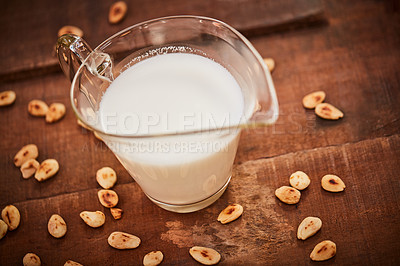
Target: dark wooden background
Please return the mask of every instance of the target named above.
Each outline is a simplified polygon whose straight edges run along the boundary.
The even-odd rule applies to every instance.
[[[0,242],[0,265],[22,264],[22,257],[29,251],[39,255],[44,265],[62,265],[68,258],[86,265],[140,265],[144,255],[153,249],[164,252],[164,265],[198,265],[187,252],[192,245],[200,245],[214,248],[222,254],[221,265],[315,265],[308,257],[312,249],[319,241],[329,239],[337,243],[338,253],[334,258],[320,265],[398,265],[400,261],[400,25],[400,1],[255,1],[246,0],[194,1],[128,1],[128,17],[119,25],[108,25],[107,16],[110,1],[16,1],[6,2],[0,21],[0,91],[11,89],[17,93],[17,100],[12,106],[0,108],[0,208],[12,203],[21,211],[21,223],[18,229],[8,233]],[[231,183],[222,198],[206,209],[190,214],[178,214],[165,211],[151,203],[105,145],[89,132],[79,127],[69,103],[69,82],[60,71],[53,53],[57,30],[66,23],[82,27],[88,43],[95,46],[108,36],[130,25],[151,18],[174,14],[194,14],[215,17],[226,21],[245,33],[262,56],[275,58],[276,66],[273,76],[280,106],[280,116],[276,124],[268,128],[243,131]],[[32,179],[24,180],[12,161],[14,155],[24,144],[35,143],[39,148],[39,161],[52,157],[60,162],[60,172],[53,178],[41,184]],[[115,189],[120,196],[119,206],[126,212],[118,222],[99,204],[96,193],[99,187],[95,180],[96,169],[111,165],[116,171],[119,179]],[[314,90],[325,90],[328,101],[343,110],[345,117],[338,121],[326,121],[316,117],[313,112],[302,107],[301,100],[304,95]],[[274,197],[276,187],[287,185],[290,174],[301,169],[310,175],[312,182],[296,206],[285,205]],[[38,98],[48,102],[63,102],[67,107],[67,114],[61,122],[49,125],[43,119],[31,117],[27,111],[28,101]],[[107,236],[118,229],[140,236],[142,243],[136,250],[118,251],[107,245]],[[322,230],[306,241],[296,240],[297,225],[307,216],[319,216],[323,222]],[[230,203],[238,203],[244,206],[244,215],[232,224],[222,225],[216,221],[219,212]],[[343,193],[335,194],[324,191],[320,186],[320,178],[327,173],[338,174],[348,186]],[[61,214],[68,226],[68,232],[63,239],[53,239],[47,231],[47,221],[53,213]],[[97,229],[89,228],[78,216],[82,210],[103,210],[106,215],[106,225]]]

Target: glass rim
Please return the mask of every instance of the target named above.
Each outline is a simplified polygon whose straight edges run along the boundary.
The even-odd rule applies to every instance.
[[[169,16],[152,19],[132,25],[112,35],[102,42],[85,58],[75,74],[70,87],[70,99],[73,110],[76,116],[84,125],[88,129],[94,132],[111,137],[126,138],[150,138],[174,136],[216,132],[221,131],[263,127],[274,124],[278,117],[279,112],[277,98],[271,75],[269,70],[258,52],[250,42],[250,41],[234,28],[226,23],[217,19],[203,16],[189,15],[177,15],[173,16]],[[188,130],[173,132],[150,134],[126,134],[108,133],[100,128],[94,127],[86,122],[84,118],[80,114],[74,102],[74,87],[77,82],[78,77],[81,73],[87,61],[93,53],[101,48],[106,48],[105,44],[110,43],[110,41],[124,34],[132,29],[145,25],[145,24],[157,22],[164,20],[171,20],[173,19],[190,19],[205,20],[219,23],[232,32],[241,40],[252,53],[260,64],[266,77],[272,104],[273,115],[267,121],[249,123],[250,118],[245,121],[247,122],[240,122],[233,125],[204,129]]]

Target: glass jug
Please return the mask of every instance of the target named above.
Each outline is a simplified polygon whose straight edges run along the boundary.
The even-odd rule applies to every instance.
[[[173,16],[150,20],[125,29],[107,39],[93,50],[82,38],[69,34],[59,37],[57,44],[57,52],[62,70],[72,82],[70,94],[72,107],[79,120],[98,135],[113,152],[121,163],[140,186],[149,199],[159,206],[170,211],[185,213],[199,210],[215,202],[224,192],[230,180],[232,168],[237,149],[241,129],[272,125],[278,117],[278,105],[274,87],[269,71],[262,58],[249,41],[236,30],[225,23],[211,18],[195,16]],[[195,129],[187,128],[174,131],[151,132],[147,134],[130,132],[115,132],[105,129],[99,121],[99,109],[102,98],[112,82],[122,73],[139,62],[159,55],[171,53],[183,53],[200,55],[220,64],[232,75],[239,85],[243,96],[243,109],[240,121],[233,124],[219,124]],[[122,118],[117,116],[116,121]]]

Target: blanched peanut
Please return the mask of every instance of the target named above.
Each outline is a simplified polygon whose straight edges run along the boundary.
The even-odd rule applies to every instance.
[[[127,4],[123,1],[118,1],[111,5],[109,12],[109,15],[108,20],[109,18],[109,23],[114,24],[118,23],[121,21],[122,21],[126,14],[127,10]]]
[[[299,190],[303,190],[308,187],[311,181],[308,175],[301,171],[297,171],[290,176],[290,185],[295,188]]]
[[[36,159],[38,156],[38,149],[36,145],[34,144],[28,144],[21,148],[14,157],[14,162],[15,166],[19,167],[28,160],[31,159]]]
[[[312,236],[318,232],[322,226],[322,220],[317,217],[307,217],[301,222],[298,228],[297,234],[297,238],[303,240],[304,240]]]
[[[1,216],[3,220],[8,226],[8,230],[10,231],[14,230],[19,226],[20,222],[20,213],[18,209],[13,205],[8,205],[2,210],[1,215]]]
[[[268,68],[271,73],[272,73],[273,69],[274,71],[275,65],[275,61],[271,58],[265,58],[263,59]]]
[[[85,223],[91,227],[96,228],[102,226],[105,222],[105,216],[103,212],[99,211],[92,212],[88,211],[84,211],[80,213],[80,216]]]
[[[59,170],[59,166],[58,162],[54,159],[47,159],[41,163],[35,174],[35,179],[39,181],[39,182],[44,181],[55,175],[58,171]]]
[[[243,212],[243,208],[241,205],[237,204],[231,204],[222,211],[221,212],[218,217],[217,220],[221,222],[223,224],[225,224],[235,220],[241,216]]]
[[[110,211],[114,219],[117,220],[122,218],[123,210],[119,208],[110,208]]]
[[[33,253],[28,253],[24,256],[23,261],[23,265],[26,266],[39,266],[41,265],[41,261],[39,257],[35,254]]]
[[[279,188],[275,191],[276,198],[277,197],[283,202],[287,204],[295,204],[299,202],[301,195],[300,191],[297,190],[297,189],[287,186],[283,186]]]
[[[65,34],[73,34],[78,36],[81,37],[83,36],[83,31],[79,28],[75,26],[70,25],[66,25],[59,29],[58,33],[58,37],[59,37]]]
[[[36,100],[31,100],[28,105],[28,112],[33,116],[37,116],[41,117],[42,116],[46,116],[46,112],[47,113],[49,108],[47,104],[44,102],[40,100],[38,100],[34,99]]]
[[[51,104],[47,113],[46,112],[46,117],[45,119],[47,123],[53,123],[59,121],[64,116],[66,112],[66,108],[64,104],[60,103],[55,103]]]
[[[338,176],[334,175],[325,175],[321,180],[321,185],[326,191],[333,192],[340,192],[344,190],[346,186],[345,185],[344,183]]]
[[[99,169],[96,174],[96,179],[99,185],[105,189],[108,189],[113,187],[117,180],[117,176],[115,171],[112,168],[108,167],[102,167],[104,168]]]
[[[34,159],[30,159],[23,163],[22,165],[20,169],[20,170],[22,174],[23,178],[27,179],[31,177],[36,172],[40,165],[39,162]]]
[[[162,262],[163,258],[163,253],[160,251],[152,251],[144,256],[143,263],[144,266],[154,266],[158,265]]]
[[[304,96],[304,97],[302,101],[304,107],[308,109],[314,109],[317,105],[321,103],[325,100],[326,94],[324,91],[316,91]]]
[[[10,90],[6,91],[0,92],[0,106],[6,106],[10,105],[14,103],[16,99],[16,93],[13,91]]]
[[[190,255],[197,261],[202,264],[207,265],[212,265],[216,264],[220,261],[221,257],[219,253],[216,250],[209,248],[197,246],[193,246],[189,251]]]
[[[56,238],[60,238],[64,236],[66,234],[67,230],[67,226],[64,220],[61,216],[57,214],[53,214],[50,218],[48,222],[48,230],[51,235]]]
[[[325,240],[316,245],[310,255],[311,260],[316,261],[322,261],[327,260],[335,256],[336,252],[336,244],[333,242],[329,240]]]
[[[112,190],[102,190],[98,191],[98,197],[101,204],[105,207],[109,208],[114,207],[117,205],[118,201],[118,196],[116,192]]]
[[[2,239],[6,234],[8,230],[8,225],[2,220],[0,220],[0,239]]]
[[[64,266],[83,266],[83,265],[74,261],[71,260],[67,260],[69,261],[65,262]]]
[[[111,247],[118,249],[132,249],[136,248],[140,245],[141,241],[138,237],[127,233],[121,232],[112,232],[108,238],[108,242]]]
[[[320,117],[324,119],[331,120],[338,120],[338,119],[343,117],[344,116],[343,112],[338,109],[332,105],[328,103],[319,103],[315,108],[315,113]]]

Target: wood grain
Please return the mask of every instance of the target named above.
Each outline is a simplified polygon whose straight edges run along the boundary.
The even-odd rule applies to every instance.
[[[139,265],[146,253],[152,250],[163,250],[165,265],[196,265],[187,252],[191,246],[200,245],[214,248],[222,254],[221,265],[277,264],[288,265],[296,261],[297,265],[311,265],[309,255],[313,247],[322,240],[330,239],[338,245],[338,253],[328,264],[348,265],[363,264],[395,264],[400,262],[400,241],[399,236],[400,181],[397,177],[400,163],[400,134],[361,142],[292,153],[268,159],[250,161],[235,167],[231,183],[222,198],[208,208],[192,214],[176,214],[165,211],[152,204],[141,191],[136,183],[118,184],[115,189],[121,199],[119,205],[125,212],[121,220],[115,221],[107,209],[101,206],[97,198],[97,188],[16,203],[21,213],[22,222],[18,229],[8,233],[0,243],[0,253],[9,255],[0,257],[0,264],[18,264],[25,253],[29,251],[39,255],[44,265],[61,265],[70,258],[86,265]],[[300,203],[294,206],[281,203],[274,195],[274,190],[283,185],[288,185],[290,173],[303,169],[310,177],[312,183],[302,194]],[[113,249],[107,243],[107,236],[114,231],[125,231],[139,236],[143,243],[135,250],[122,251]],[[321,231],[306,241],[296,240],[297,225],[307,216],[318,216],[324,221]],[[54,239],[47,233],[47,221],[54,212],[60,214],[67,223],[68,231],[63,239]],[[230,203],[239,203],[245,208],[242,217],[227,225],[220,224],[216,219],[220,211]],[[321,176],[332,172],[342,178],[347,187],[343,193],[325,192],[320,185]],[[78,213],[84,210],[102,210],[106,215],[106,224],[98,229],[89,228],[80,218]],[[53,179],[59,185],[69,182],[69,178],[61,174]]]
[[[57,32],[63,25],[74,25],[80,27],[84,32],[86,41],[94,48],[109,36],[127,27],[143,21],[159,17],[175,15],[197,15],[213,17],[229,23],[245,34],[251,36],[298,27],[320,23],[324,21],[323,8],[319,0],[292,0],[274,1],[242,0],[238,1],[226,0],[215,1],[211,0],[197,0],[193,1],[177,0],[170,1],[156,0],[151,1],[143,0],[127,1],[128,9],[126,17],[120,24],[112,25],[108,23],[108,13],[111,2],[107,1],[55,1],[47,0],[28,2],[21,0],[7,1],[3,7],[3,14],[0,18],[0,30],[4,36],[0,40],[0,80],[16,79],[53,72],[59,71],[58,62],[54,53],[54,48],[57,38]]]
[[[355,265],[400,265],[400,216],[400,182],[398,176],[400,169],[400,84],[398,63],[400,59],[400,13],[393,1],[323,1],[329,25],[306,28],[251,38],[251,41],[263,57],[273,57],[277,63],[273,76],[280,106],[280,118],[274,126],[263,129],[244,131],[241,138],[231,183],[223,197],[210,207],[195,213],[182,215],[164,211],[150,202],[106,146],[89,132],[77,126],[68,98],[70,82],[59,72],[22,80],[0,82],[0,91],[11,89],[17,92],[17,100],[12,106],[0,108],[0,208],[13,203],[20,209],[22,218],[20,228],[7,234],[0,242],[0,265],[19,265],[25,252],[35,252],[40,256],[44,265],[62,265],[68,258],[86,265],[139,265],[147,252],[158,249],[164,252],[166,265],[199,265],[187,254],[191,245],[203,245],[215,248],[222,253],[221,265],[264,265],[313,264],[308,257],[314,245],[325,239],[332,239],[338,246],[338,256],[322,264]],[[52,157],[60,161],[60,172],[53,178],[41,184],[33,179],[24,180],[12,161],[13,156],[23,145],[34,142],[39,148],[39,161]],[[56,18],[39,7],[43,4],[32,2],[21,8],[43,16],[37,23],[50,18],[53,24],[40,30],[37,48],[31,51],[19,50],[19,59],[4,46],[5,39],[0,39],[2,59],[15,61],[28,56],[23,69],[41,69],[43,65],[31,65],[35,51],[39,51],[37,57],[46,53],[50,46],[49,37],[54,35],[59,26],[69,23],[61,14]],[[118,176],[116,189],[121,199],[119,205],[125,212],[121,221],[114,221],[108,211],[99,204],[96,193],[99,188],[95,180],[95,171],[104,166],[113,166]],[[92,29],[87,36],[94,45],[104,38],[103,33],[112,33],[129,25],[132,21],[125,20],[121,25],[96,28],[93,23],[101,19],[95,17],[104,3],[94,6],[84,3],[77,9],[64,9],[68,18],[89,14],[79,26],[85,29]],[[327,100],[344,111],[345,117],[338,121],[327,121],[317,118],[312,111],[302,109],[301,98],[309,92],[320,89],[327,91]],[[309,174],[312,180],[311,186],[303,192],[299,205],[289,206],[278,201],[273,194],[277,187],[288,184],[289,174],[301,169]],[[50,125],[41,118],[31,117],[27,111],[27,103],[36,97],[49,103],[62,101],[67,107],[67,114],[60,122]],[[116,229],[139,235],[143,242],[137,250],[119,251],[107,246],[106,237]],[[156,11],[150,11],[150,4],[131,10],[131,17],[139,21],[151,14],[170,14],[184,10],[201,10],[189,3],[180,7],[164,5],[164,1],[153,1]],[[309,215],[319,216],[323,222],[322,230],[307,241],[297,240],[295,232],[300,220]],[[227,205],[234,202],[243,204],[245,211],[241,218],[229,225],[221,225],[216,220],[218,213]],[[61,213],[68,225],[68,234],[62,239],[54,239],[47,232],[47,221],[52,213]],[[339,175],[348,186],[343,193],[335,194],[322,190],[319,184],[320,178],[329,172]],[[104,210],[107,223],[100,229],[89,228],[79,217],[79,212],[85,210]],[[6,13],[12,10],[14,4],[10,2],[1,21],[6,34],[17,31],[11,22],[25,19],[18,12]],[[238,25],[245,25],[243,14],[237,12]],[[30,40],[39,35],[21,30]],[[228,9],[209,12],[230,14]],[[27,43],[17,43],[15,49],[23,47]]]

